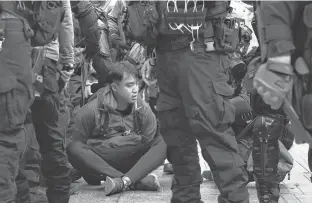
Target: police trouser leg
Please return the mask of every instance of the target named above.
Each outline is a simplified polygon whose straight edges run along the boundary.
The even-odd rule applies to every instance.
[[[27,151],[25,153],[25,174],[28,181],[30,187],[35,187],[39,185],[40,173],[40,167],[41,155],[39,149],[39,145],[36,137],[31,115],[31,111],[29,109],[29,113],[27,115],[25,123],[25,128],[27,133],[28,141]]]
[[[20,165],[19,172],[16,178],[17,193],[16,198],[16,203],[29,203],[30,201],[29,191],[29,187],[27,178],[25,170],[26,161],[25,156],[21,158]]]
[[[15,202],[17,192],[16,181],[15,181],[18,174],[20,162],[26,149],[27,141],[26,132],[23,125],[28,110],[33,100],[32,92],[31,69],[31,48],[29,40],[26,37],[24,30],[24,23],[19,19],[0,20],[5,25],[4,34],[5,39],[2,45],[2,49],[0,52],[0,133],[0,202],[5,203]]]
[[[198,139],[203,152],[203,156],[208,163],[213,173],[215,182],[220,192],[218,203],[245,203],[249,202],[249,195],[246,186],[248,180],[248,176],[247,172],[244,168],[244,162],[238,153],[238,146],[233,132],[230,126],[234,121],[235,117],[234,108],[229,101],[229,97],[232,93],[231,88],[227,83],[228,78],[225,73],[227,68],[227,57],[218,53],[206,53],[204,49],[196,49],[195,47],[194,51],[188,50],[183,50],[161,53],[157,53],[157,68],[158,82],[160,90],[159,99],[157,106],[161,132],[168,146],[168,154],[170,160],[173,164],[173,168],[175,175],[175,180],[185,180],[176,183],[173,193],[173,202],[199,202],[200,198],[199,194],[200,174],[196,144],[196,139]],[[177,106],[181,106],[181,110],[167,110],[170,103]],[[182,190],[189,187],[189,193]],[[188,196],[186,200],[183,197]]]
[[[41,95],[41,99],[34,102],[32,109],[33,122],[35,127],[37,139],[40,146],[40,151],[42,156],[41,169],[43,175],[46,179],[47,183],[47,189],[46,193],[50,203],[67,203],[69,200],[70,179],[69,175],[70,169],[67,160],[67,156],[65,150],[65,132],[68,120],[66,122],[62,113],[61,108],[65,108],[64,104],[61,101],[58,93],[45,92]]]
[[[256,182],[256,185],[258,196],[260,203],[277,203],[279,198],[279,184],[277,174],[277,167],[279,159],[279,147],[278,140],[280,136],[283,131],[284,126],[284,122],[274,118],[266,116],[258,116],[254,126],[253,135],[253,148],[252,152],[254,165],[253,166],[254,174]]]
[[[174,174],[173,181],[171,186],[172,194],[171,203],[198,203],[202,202],[200,192],[200,184],[203,182],[200,169],[198,153],[197,144],[195,137],[191,132],[176,128],[176,129],[161,130],[162,135],[167,145],[167,158],[172,165]]]

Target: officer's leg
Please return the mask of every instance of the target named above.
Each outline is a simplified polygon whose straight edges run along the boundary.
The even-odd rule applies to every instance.
[[[257,190],[258,196],[260,203],[277,203],[279,198],[279,185],[277,173],[277,167],[279,159],[279,149],[278,138],[282,135],[284,127],[284,121],[283,117],[279,119],[275,117],[269,116],[258,116],[254,126],[253,135],[253,148],[252,152],[253,158],[253,167]]]
[[[248,174],[244,167],[244,162],[238,152],[238,146],[233,131],[230,126],[234,121],[235,117],[234,108],[229,102],[229,98],[233,93],[230,86],[227,84],[228,78],[225,73],[228,65],[226,56],[215,53],[206,53],[200,49],[195,49],[195,51],[184,52],[181,57],[186,60],[179,64],[179,78],[178,85],[179,91],[182,97],[187,117],[188,117],[192,132],[196,134],[201,146],[203,157],[208,163],[214,176],[214,180],[221,194],[220,194],[217,201],[221,203],[236,202],[249,202],[249,195],[246,186],[248,179]]]
[[[25,156],[21,158],[19,170],[18,174],[16,178],[17,194],[16,199],[16,203],[28,203],[30,200],[29,191],[29,187],[28,182],[25,171],[25,167],[26,161]]]
[[[161,52],[157,53],[157,67],[156,69],[160,91],[157,106],[160,128],[160,132],[164,139],[167,145],[167,157],[169,161],[173,166],[174,178],[172,186],[172,196],[171,203],[201,203],[200,186],[202,180],[197,147],[197,143],[194,135],[191,131],[189,126],[188,119],[186,118],[179,91],[176,86],[177,85],[176,80],[177,76],[181,63],[185,63],[183,56],[180,52]]]
[[[30,187],[34,187],[39,186],[40,169],[40,165],[41,155],[39,149],[39,145],[37,139],[35,135],[35,130],[32,121],[31,115],[31,111],[29,109],[29,113],[26,118],[25,125],[24,123],[27,134],[28,140],[28,148],[26,152],[25,153],[25,161],[26,159],[25,168],[25,174],[30,186]]]
[[[69,81],[67,90],[68,90],[69,97],[69,101],[67,104],[67,108],[69,111],[69,123],[66,130],[66,138],[67,140],[66,145],[68,145],[72,140],[71,134],[73,130],[74,126],[74,119],[73,121],[74,115],[80,107],[82,95],[81,92],[81,76],[74,73],[71,77]],[[80,87],[80,91],[79,89]]]
[[[39,171],[27,171],[26,165],[32,160],[33,156],[27,156],[30,155],[32,151],[31,148],[32,140],[34,136],[34,131],[31,120],[31,112],[29,108],[24,124],[27,135],[28,142],[27,143],[27,148],[24,155],[21,160],[20,162],[20,166],[18,175],[16,179],[17,192],[16,201],[16,202],[21,203],[25,203],[29,202],[30,199],[29,194],[29,186],[28,182],[30,177],[30,181],[33,181],[35,177],[34,177],[29,174],[35,174],[37,178],[38,176],[39,178]],[[39,164],[37,166],[39,169]],[[37,183],[40,180],[38,179]]]
[[[28,110],[33,100],[31,86],[31,49],[29,41],[26,39],[24,31],[24,25],[19,19],[7,19],[0,22],[5,24],[4,35],[5,40],[2,45],[2,49],[0,52],[0,131],[0,202],[15,202],[17,190],[15,180],[18,174],[20,160],[25,150],[27,143],[26,133],[23,124]]]
[[[191,133],[183,108],[176,108],[170,110],[158,112],[160,123],[160,131],[163,138],[167,145],[167,158],[172,165],[174,175],[172,185],[172,196],[171,203],[197,203],[201,202],[200,187],[202,180],[200,167],[198,154],[197,143],[194,135]]]
[[[65,108],[63,101],[60,97],[55,74],[56,68],[56,62],[49,59],[46,59],[45,63],[46,67],[44,70],[44,78],[50,80],[45,82],[45,92],[41,95],[41,99],[36,100],[32,107],[33,122],[35,127],[37,139],[40,146],[40,151],[42,155],[42,159],[41,167],[43,175],[46,179],[48,188],[46,193],[50,203],[56,203],[69,202],[69,191],[70,181],[69,172],[70,168],[67,162],[67,156],[65,152],[65,131],[68,123],[63,120],[65,115],[61,112],[66,112],[61,108]]]

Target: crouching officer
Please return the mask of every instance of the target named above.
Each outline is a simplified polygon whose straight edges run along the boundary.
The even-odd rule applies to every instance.
[[[312,67],[311,59],[312,41],[312,26],[311,22],[312,2],[290,2],[283,1],[279,2],[259,2],[257,10],[258,15],[257,19],[261,48],[261,63],[255,60],[251,65],[259,67],[255,75],[253,84],[259,94],[265,103],[271,106],[273,112],[277,112],[275,116],[280,114],[279,110],[283,109],[291,121],[291,129],[301,129],[306,133],[306,137],[301,137],[304,133],[298,132],[294,132],[295,138],[300,141],[304,140],[311,145],[312,143],[311,139],[312,125],[311,121],[312,91],[311,69]],[[264,177],[262,181],[268,181],[270,188],[266,188],[267,194],[259,202],[278,202],[278,197],[274,194],[276,189],[270,180],[277,177],[268,176],[269,171],[277,169],[271,164],[261,170]],[[267,126],[270,126],[270,131],[278,132],[279,122],[273,123],[271,118],[263,120]],[[273,154],[277,154],[276,146],[276,142],[268,141],[268,149],[273,149],[274,152],[269,157],[276,157],[275,166],[277,163],[278,156]],[[296,113],[289,111],[289,104],[286,100],[292,101]],[[298,123],[298,118],[292,120],[292,115],[298,113],[299,119],[302,123]],[[310,134],[304,131],[302,125]]]
[[[249,195],[246,186],[248,179],[247,172],[244,167],[244,162],[238,152],[238,146],[231,125],[235,120],[234,108],[229,101],[229,97],[233,94],[233,90],[227,83],[228,79],[227,70],[229,66],[228,58],[225,53],[233,51],[237,46],[239,40],[237,36],[238,24],[232,19],[226,17],[230,8],[228,2],[218,1],[213,2],[201,1],[196,3],[176,1],[159,2],[157,8],[160,20],[157,24],[158,38],[156,49],[156,61],[149,59],[142,68],[142,76],[147,84],[151,83],[150,79],[152,68],[156,73],[160,91],[157,106],[160,125],[160,131],[168,147],[167,152],[168,159],[173,165],[174,177],[172,187],[172,203],[201,203],[200,186],[202,180],[196,140],[199,141],[204,159],[208,162],[214,177],[215,182],[220,192],[217,202],[224,203],[235,202],[245,203],[249,202]]]

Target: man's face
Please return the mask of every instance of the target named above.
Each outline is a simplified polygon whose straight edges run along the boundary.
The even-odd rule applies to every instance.
[[[115,91],[118,96],[118,99],[122,100],[124,102],[131,104],[135,103],[137,99],[138,93],[138,80],[133,76],[126,73],[125,73],[123,78],[120,82],[116,82],[115,84],[116,89]]]

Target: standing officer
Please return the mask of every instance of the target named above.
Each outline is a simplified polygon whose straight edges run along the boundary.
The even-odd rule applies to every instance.
[[[200,186],[202,180],[196,140],[199,141],[204,159],[208,162],[214,177],[215,182],[220,192],[218,203],[245,203],[249,202],[249,195],[246,186],[248,179],[247,172],[244,167],[244,162],[238,153],[238,146],[231,125],[235,120],[234,108],[229,101],[229,97],[233,94],[233,90],[227,83],[228,79],[227,70],[229,66],[228,58],[224,53],[233,48],[238,38],[235,34],[235,25],[231,19],[225,20],[230,8],[228,1],[219,1],[211,2],[205,1],[189,1],[189,3],[182,1],[163,1],[158,4],[157,10],[161,17],[158,27],[159,36],[156,50],[157,54],[156,61],[152,59],[147,60],[142,69],[142,76],[146,83],[151,83],[150,78],[152,69],[156,71],[158,85],[160,89],[157,107],[161,133],[168,147],[167,152],[168,159],[173,165],[174,177],[172,187],[172,203],[201,203]],[[229,32],[225,34],[226,28]]]
[[[31,19],[28,11],[32,9],[32,2],[14,1],[2,1],[0,4],[0,42],[1,46],[0,57],[0,113],[1,117],[0,126],[0,202],[14,202],[17,191],[15,181],[19,171],[20,161],[24,154],[27,141],[26,133],[23,125],[25,120],[26,115],[34,99],[32,87],[31,60],[31,40],[39,36],[34,34],[43,34],[39,39],[43,40],[46,33],[30,28],[30,22],[26,19]],[[86,38],[87,46],[87,57],[91,57],[98,52],[100,32],[98,28],[96,14],[90,2],[88,1],[76,1],[71,3],[72,10],[77,16],[83,34]],[[62,195],[52,195],[48,197],[50,202],[61,203],[69,201],[69,187],[66,191],[61,191]]]
[[[305,127],[311,134],[312,130],[311,120],[312,92],[311,70],[312,66],[311,56],[312,46],[312,5],[311,1],[305,2],[293,1],[295,2],[281,1],[277,2],[265,1],[261,1],[258,5],[257,11],[259,15],[257,21],[261,47],[261,61],[263,64],[259,66],[255,76],[253,84],[257,91],[262,97],[264,102],[270,105],[275,112],[281,109],[284,98],[291,99],[298,114]],[[261,173],[265,175],[261,181],[266,183],[266,187],[263,196],[260,200],[261,203],[271,202],[273,203],[278,202],[278,189],[271,180],[277,179],[273,176],[268,176],[270,169],[274,168],[272,164],[268,164]],[[277,148],[271,138],[268,143],[268,149],[272,149]],[[279,125],[269,124],[271,130]],[[273,153],[269,156],[278,159],[278,156]]]

